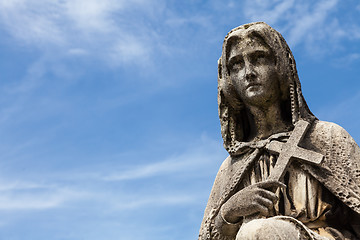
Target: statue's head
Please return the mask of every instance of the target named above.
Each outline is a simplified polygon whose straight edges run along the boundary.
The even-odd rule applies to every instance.
[[[314,117],[308,108],[302,95],[294,58],[289,47],[281,34],[265,23],[261,22],[242,25],[230,31],[225,38],[223,45],[222,52],[218,65],[218,92],[219,112],[225,148],[231,153],[235,143],[245,141],[250,126],[248,117],[246,115],[246,106],[249,101],[256,104],[265,104],[272,101],[278,101],[281,106],[282,114],[281,118],[294,124],[299,118],[311,121]],[[255,83],[262,83],[258,85]]]

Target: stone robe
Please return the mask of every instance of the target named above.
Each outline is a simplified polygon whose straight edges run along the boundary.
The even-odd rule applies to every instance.
[[[312,166],[297,161],[293,161],[283,179],[288,188],[284,191],[280,190],[276,192],[280,200],[275,205],[270,217],[275,216],[280,220],[291,223],[299,232],[299,239],[360,239],[360,149],[350,135],[342,128],[336,124],[315,120],[301,144],[301,147],[321,153],[326,157],[320,166]],[[200,231],[199,239],[224,240],[234,240],[243,223],[242,221],[236,224],[227,223],[220,214],[220,208],[233,194],[245,187],[254,183],[264,181],[271,171],[276,161],[276,156],[269,153],[266,149],[266,145],[273,140],[286,141],[289,133],[275,134],[266,140],[252,143],[244,143],[243,153],[236,156],[229,156],[222,164],[217,175],[208,201]]]

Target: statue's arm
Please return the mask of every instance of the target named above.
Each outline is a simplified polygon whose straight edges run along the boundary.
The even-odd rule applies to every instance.
[[[351,183],[347,185],[349,189],[350,187],[354,192],[359,192],[355,190],[360,187],[360,176],[356,173],[360,171],[360,147],[346,130],[339,126],[334,124],[334,132],[337,133],[337,143],[339,147],[346,150],[346,155],[350,157],[349,162],[347,162],[349,168],[347,173],[350,175]],[[357,211],[352,211],[349,222],[353,230],[358,238],[360,238],[360,209],[358,206]],[[360,202],[360,197],[357,193],[357,198],[353,198],[349,201],[355,201]]]
[[[360,208],[358,212],[352,212],[351,220],[350,222],[351,226],[357,237],[358,238],[360,239]],[[354,166],[358,172],[359,170],[360,172],[360,149],[357,143],[352,139],[354,146],[355,150],[353,151],[355,152],[353,155],[355,159],[354,160]],[[358,176],[357,177],[357,186],[360,187],[360,180]]]
[[[240,224],[232,224],[225,221],[222,217],[220,212],[217,212],[215,216],[211,218],[212,213],[215,209],[219,208],[218,202],[227,183],[226,179],[227,173],[227,166],[229,163],[230,157],[224,161],[219,170],[215,179],[205,210],[203,219],[200,230],[199,236],[199,240],[203,240],[208,239],[207,234],[211,233],[211,237],[210,240],[234,240],[239,229]]]
[[[360,170],[360,148],[359,146],[351,136],[349,134],[353,147],[353,149],[349,152],[353,153],[351,155],[353,159],[353,163],[352,167],[354,168],[355,172],[359,172]],[[359,238],[360,240],[360,209],[358,209],[358,212],[352,212],[351,217],[350,224],[358,239]],[[360,186],[360,180],[359,176],[355,176],[353,177],[357,179],[353,179],[353,181],[356,181],[356,184],[359,188]]]
[[[274,205],[278,198],[273,191],[279,187],[283,188],[287,187],[281,182],[272,180],[260,182],[241,189],[232,195],[225,198],[224,193],[225,189],[229,188],[233,180],[231,168],[227,167],[229,162],[225,160],[218,173],[211,192],[205,212],[200,234],[201,236],[205,236],[199,239],[209,239],[206,235],[210,235],[212,240],[222,239],[220,240],[234,239],[242,223],[243,218],[254,214],[258,214],[261,216],[269,216]]]

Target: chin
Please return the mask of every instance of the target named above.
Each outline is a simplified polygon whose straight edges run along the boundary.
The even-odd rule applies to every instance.
[[[243,100],[246,104],[254,106],[267,105],[274,102],[274,100],[273,95],[264,94],[262,91],[256,91],[258,92],[253,92],[246,94],[246,101],[244,97]]]

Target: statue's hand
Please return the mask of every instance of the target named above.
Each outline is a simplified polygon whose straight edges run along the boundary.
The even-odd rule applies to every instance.
[[[223,217],[227,222],[234,223],[238,222],[241,218],[247,216],[252,215],[258,213],[263,216],[268,216],[275,203],[277,202],[278,198],[274,193],[278,187],[286,188],[286,185],[278,181],[263,181],[250,186],[246,187],[235,194],[221,207],[221,213]]]

